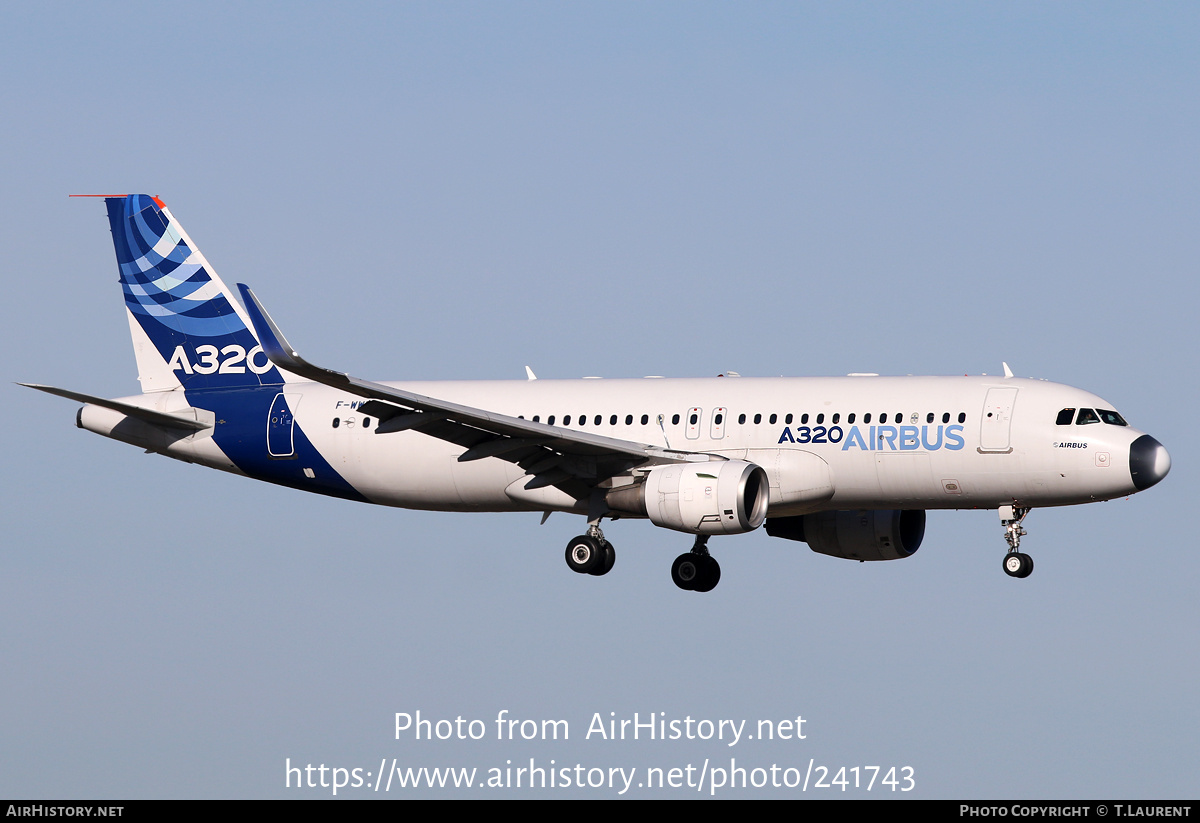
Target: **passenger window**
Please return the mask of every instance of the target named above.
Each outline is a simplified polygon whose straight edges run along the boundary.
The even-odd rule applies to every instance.
[[[689,417],[689,425],[696,425],[698,421],[698,416],[696,413],[692,413]]]
[[[864,424],[870,424],[872,419],[872,414],[867,412],[864,416]]]
[[[724,416],[722,414],[718,413],[715,417],[714,421],[715,425],[720,426],[724,420]]]
[[[1087,408],[1080,408],[1076,421],[1076,425],[1083,425],[1092,424],[1100,422],[1099,418],[1093,409]]]
[[[602,421],[602,416],[598,414],[596,414],[594,420],[594,425],[600,425]]]
[[[550,415],[547,420],[547,424],[553,426],[555,423],[555,415]]]
[[[335,417],[332,422],[332,427],[336,429],[340,426],[340,418]]]
[[[785,424],[790,425],[793,421],[793,415],[789,412],[785,417]]]
[[[834,413],[831,419],[831,423],[835,425],[839,423],[840,419],[840,413]]]
[[[852,425],[855,423],[856,415],[855,413],[849,413],[847,420],[848,425]]]
[[[801,425],[807,425],[809,421],[809,416],[807,413],[803,413],[801,419]]]
[[[943,424],[949,423],[950,418],[950,414],[947,412],[942,414],[942,420]]]
[[[966,414],[962,412],[960,412],[957,419],[960,424],[965,423],[966,419]]]
[[[1058,414],[1056,420],[1056,425],[1062,426],[1071,425],[1075,414],[1076,408],[1063,408]]]
[[[627,414],[625,420],[625,425],[629,426],[633,424],[633,414]]]
[[[644,414],[643,414],[640,421],[642,426],[643,425],[647,425],[648,423],[648,415]]]
[[[570,426],[572,418],[572,415],[565,415],[563,421],[563,426]]]
[[[769,418],[769,423],[774,425],[777,421],[777,414],[771,414]]]
[[[672,425],[678,425],[680,420],[680,415],[678,414],[674,414],[672,418]]]
[[[824,423],[824,413],[819,413],[816,418],[816,424],[820,425]]]
[[[364,417],[363,422],[363,427],[365,428],[369,428],[371,419],[370,417]]]
[[[532,418],[532,422],[540,422],[540,416],[535,414]]]
[[[761,413],[755,413],[753,421],[755,425],[760,424],[762,417]]]
[[[613,414],[610,418],[610,425],[616,425],[618,419],[617,415]]]
[[[746,415],[743,413],[739,415],[738,422],[739,424],[744,425],[746,422]]]
[[[931,412],[927,414],[927,424],[932,424],[935,419],[935,414]]]

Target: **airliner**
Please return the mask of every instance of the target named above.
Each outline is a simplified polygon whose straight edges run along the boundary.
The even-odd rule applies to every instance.
[[[1125,496],[1154,486],[1170,471],[1170,454],[1156,439],[1130,426],[1112,404],[1091,393],[1053,382],[1016,378],[1005,363],[1003,376],[751,378],[728,374],[709,379],[536,379],[497,381],[373,382],[313,365],[298,354],[249,287],[239,284],[242,302],[228,289],[163,202],[152,195],[100,195],[108,215],[143,393],[114,400],[39,384],[21,384],[85,404],[77,411],[77,427],[177,459],[311,492],[374,504],[445,511],[571,513],[586,517],[587,531],[566,543],[566,563],[573,572],[601,577],[614,567],[615,551],[600,527],[603,519],[643,518],[660,527],[694,536],[694,544],[671,565],[672,580],[683,591],[711,591],[720,580],[720,566],[708,550],[709,537],[764,530],[773,537],[804,542],[817,553],[863,562],[911,557],[923,541],[927,509],[997,510],[1007,545],[1002,569],[1015,579],[1029,576],[1034,561],[1018,549],[1031,508],[1082,504]]]

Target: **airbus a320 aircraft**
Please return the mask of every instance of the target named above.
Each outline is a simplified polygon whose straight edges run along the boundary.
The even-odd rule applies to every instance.
[[[1129,426],[1111,404],[1088,392],[1045,381],[1004,377],[884,377],[863,374],[837,378],[579,379],[475,382],[376,383],[312,365],[298,355],[249,289],[239,285],[246,307],[241,306],[160,199],[147,195],[105,196],[143,394],[111,400],[47,386],[23,384],[80,402],[78,427],[171,457],[303,490],[371,503],[428,510],[572,512],[587,517],[588,531],[567,543],[566,560],[572,571],[599,576],[612,569],[616,553],[600,529],[601,519],[638,518],[696,537],[693,547],[673,561],[672,579],[683,590],[710,591],[720,579],[720,567],[706,548],[710,536],[746,533],[764,525],[769,535],[806,542],[815,552],[859,561],[909,558],[922,544],[926,509],[996,509],[1009,547],[1002,566],[1011,577],[1028,577],[1034,564],[1019,548],[1024,519],[1032,507],[1073,505],[1125,496],[1157,484],[1170,470],[1170,457],[1159,441]]]

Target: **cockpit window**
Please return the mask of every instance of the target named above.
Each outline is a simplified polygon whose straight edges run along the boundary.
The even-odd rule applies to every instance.
[[[1099,423],[1100,419],[1094,410],[1089,408],[1080,408],[1076,421],[1076,425],[1081,425]]]
[[[1056,425],[1062,426],[1071,425],[1073,421],[1076,409],[1074,408],[1065,408],[1058,413],[1056,421]]]
[[[1104,423],[1112,425],[1123,426],[1128,426],[1127,422],[1116,411],[1099,409],[1098,413]]]

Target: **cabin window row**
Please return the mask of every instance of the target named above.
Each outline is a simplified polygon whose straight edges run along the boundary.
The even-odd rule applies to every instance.
[[[1080,409],[1078,425],[1101,421],[1116,425],[1128,425],[1115,411],[1100,410],[1098,414],[1091,409]],[[589,425],[589,416],[585,414],[575,415],[564,415],[558,424],[556,415],[549,415],[545,421],[548,425],[583,426]],[[898,424],[904,422],[904,413],[880,413],[877,419],[878,424],[886,424],[891,420]],[[650,415],[642,414],[639,419],[632,414],[625,414],[623,423],[628,426],[634,425],[635,419],[643,426],[650,424]],[[764,415],[758,412],[750,418],[744,412],[738,416],[738,424],[745,425],[750,420],[756,425],[763,423]],[[356,426],[355,418],[351,416],[344,419],[338,417],[332,418],[332,427],[336,429],[345,424],[349,429]],[[1058,416],[1058,425],[1070,425],[1076,409],[1064,409]],[[712,422],[718,426],[724,424],[724,411],[717,411]],[[842,422],[842,414],[834,413],[829,416],[829,423],[834,426]],[[845,419],[847,426],[859,422],[857,413],[848,413]],[[694,411],[689,414],[688,423],[693,426],[699,424],[699,414]],[[872,413],[864,413],[860,422],[865,425],[871,424],[875,419]],[[765,416],[768,424],[774,425],[778,423],[780,415],[773,413]],[[604,416],[598,414],[591,417],[591,425],[603,425]],[[784,425],[791,425],[797,417],[789,412],[783,416]],[[799,416],[799,425],[809,425],[811,415],[804,413]],[[609,425],[615,426],[619,424],[620,416],[612,413],[608,418]],[[823,425],[826,421],[826,414],[818,413],[815,417],[815,425]],[[934,412],[925,414],[925,423],[932,424],[938,419]],[[940,421],[944,424],[951,422],[951,412],[942,412]],[[682,419],[680,413],[671,416],[671,425],[679,425]],[[370,428],[371,417],[364,417],[361,424],[364,429]],[[921,419],[919,413],[911,413],[909,422],[916,423]],[[957,415],[957,422],[962,423],[966,422],[966,414],[960,411]],[[540,415],[534,415],[531,422],[541,422]]]
[[[906,421],[904,413],[889,414],[885,412],[878,415],[877,420],[871,412],[863,414],[860,420],[857,413],[846,414],[845,422],[848,426],[859,422],[865,425],[875,422],[885,425],[890,420],[898,424]],[[842,422],[842,415],[834,412],[829,418],[829,423],[835,425]],[[927,412],[924,419],[927,424],[935,423],[938,417],[934,412]],[[826,416],[823,412],[815,416],[814,424],[821,425],[826,423]],[[915,424],[921,421],[921,414],[914,412],[909,415],[908,421]],[[810,414],[804,413],[799,416],[799,425],[807,425],[810,421]],[[951,422],[952,414],[944,411],[941,415],[941,423],[946,424]],[[790,426],[796,418],[790,413],[783,416],[783,422]],[[753,424],[762,424],[764,415],[756,413],[752,419]],[[779,417],[776,413],[766,417],[769,424],[776,424]],[[966,423],[966,412],[958,412],[957,423]],[[740,414],[737,422],[743,425],[747,423],[747,414]]]
[[[905,413],[882,413],[875,417],[872,412],[861,415],[861,420],[857,413],[850,413],[845,416],[845,424],[850,425],[860,422],[865,425],[874,422],[885,424],[892,421],[898,424],[905,422]],[[781,416],[776,413],[765,415],[758,412],[751,416],[743,413],[738,416],[737,423],[744,426],[750,421],[756,425],[763,423],[765,417],[767,423],[773,425],[778,423]],[[565,415],[558,424],[564,426],[576,425],[581,426],[589,425],[589,416],[585,414],[577,416]],[[819,412],[813,419],[807,412],[798,416],[800,425],[807,425],[812,418],[817,425],[825,424],[827,415]],[[959,423],[966,423],[966,412],[959,412],[955,417],[949,412],[943,412],[940,416],[942,424],[948,424],[954,418]],[[693,426],[699,423],[699,412],[693,411],[688,414],[688,424]],[[717,425],[722,425],[725,416],[723,410],[717,410],[712,421]],[[829,423],[835,425],[843,422],[843,414],[834,413],[829,416]],[[937,423],[938,415],[933,412],[927,412],[924,417],[926,424]],[[782,416],[783,424],[790,425],[797,420],[797,415],[789,413]],[[603,425],[604,415],[598,414],[591,418],[591,425]],[[921,414],[914,412],[908,416],[909,423],[920,423]],[[613,414],[608,417],[608,425],[619,425],[620,415]],[[670,420],[671,425],[679,425],[682,419],[681,414],[673,414]],[[628,413],[624,418],[624,425],[633,425],[636,416]],[[545,422],[549,425],[556,425],[557,415],[549,415]],[[649,425],[649,415],[641,414],[640,425]],[[542,422],[540,415],[532,415],[531,422]],[[519,419],[525,419],[523,414]]]

